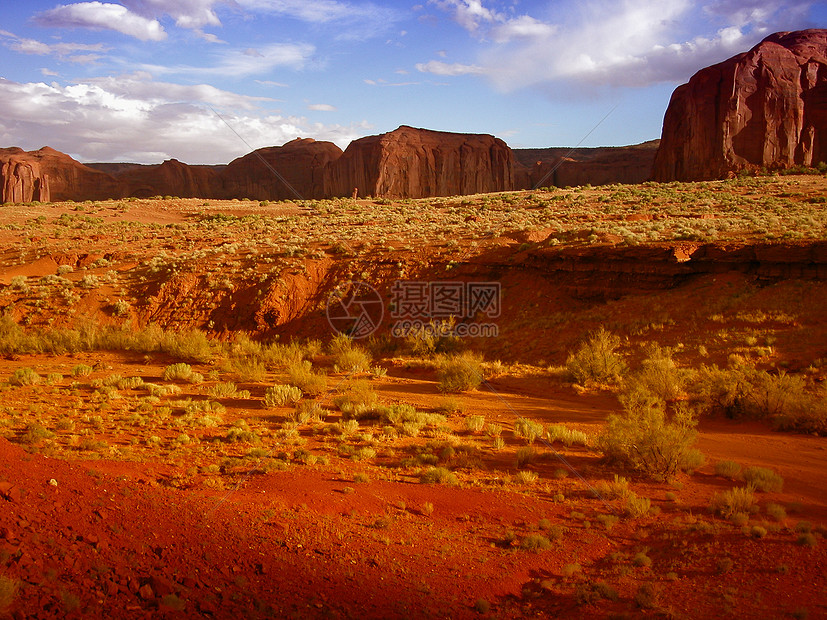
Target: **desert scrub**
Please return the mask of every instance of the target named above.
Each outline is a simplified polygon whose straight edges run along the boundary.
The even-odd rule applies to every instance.
[[[544,433],[544,429],[543,425],[523,417],[519,417],[515,422],[513,432],[514,436],[518,438],[523,438],[529,445],[533,444],[537,437],[542,437]]]
[[[484,416],[480,415],[472,415],[464,418],[464,427],[466,431],[473,433],[477,433],[482,431],[485,426],[485,420]]]
[[[729,518],[736,513],[751,513],[756,502],[753,490],[749,487],[736,487],[730,490],[719,492],[713,495],[710,504],[710,509],[714,512],[725,518]]]
[[[529,534],[520,541],[520,548],[522,549],[539,553],[540,552],[551,548],[551,541],[546,536],[539,534]]]
[[[677,407],[671,417],[667,416],[664,402],[650,395],[637,391],[623,398],[624,413],[609,415],[605,429],[597,439],[597,446],[609,460],[623,464],[656,479],[668,479],[680,471],[691,471],[703,465],[703,456],[693,447],[697,438],[695,413],[682,404]]]
[[[631,494],[631,490],[629,486],[629,480],[622,476],[615,474],[612,481],[607,481],[601,480],[595,483],[594,487],[596,492],[602,497],[606,499],[615,499],[617,498],[624,499]]]
[[[520,469],[536,461],[538,456],[536,451],[530,446],[520,447],[516,452],[516,465],[518,469]]]
[[[91,366],[83,364],[76,364],[71,370],[71,375],[74,377],[83,377],[91,375],[94,369]]]
[[[277,385],[267,388],[264,397],[264,404],[270,408],[281,407],[290,405],[294,405],[300,401],[302,397],[302,391],[297,387],[290,385]]]
[[[736,479],[740,476],[742,469],[741,465],[733,461],[726,460],[724,461],[720,461],[715,464],[715,473],[716,475],[732,479]]]
[[[623,356],[616,352],[620,344],[620,338],[601,327],[584,342],[575,353],[570,354],[566,362],[566,368],[574,381],[582,385],[593,383],[605,384],[617,382],[625,374],[627,367]]]
[[[581,431],[571,429],[562,424],[552,424],[546,428],[546,436],[549,442],[553,443],[558,440],[568,447],[575,445],[588,446],[588,435]]]
[[[327,390],[327,378],[325,375],[315,372],[310,361],[304,361],[289,366],[287,370],[290,384],[300,389],[302,392],[311,396],[317,396]]]
[[[638,389],[649,393],[665,401],[675,400],[682,394],[685,381],[686,373],[677,367],[672,357],[671,349],[665,349],[656,345],[649,348],[647,358],[641,363],[641,368],[628,379],[628,383],[631,389]]]
[[[634,492],[631,492],[626,496],[623,508],[625,515],[633,519],[642,517],[648,514],[651,508],[651,499],[637,496]]]
[[[787,513],[784,507],[778,504],[771,503],[766,506],[766,514],[776,521],[782,521],[787,518]]]
[[[420,482],[427,484],[438,484],[457,485],[459,482],[455,474],[446,468],[442,467],[430,467],[420,474]]]
[[[370,370],[371,361],[371,357],[369,353],[357,345],[345,334],[339,334],[331,340],[328,348],[331,355],[335,370],[338,371],[351,373],[356,372],[366,372]]]
[[[741,472],[741,477],[748,486],[758,491],[765,492],[781,492],[783,488],[783,478],[774,471],[770,469],[761,467],[750,467]]]
[[[539,476],[536,472],[524,470],[518,472],[512,479],[515,484],[528,486],[534,484],[537,480]]]
[[[482,357],[477,354],[466,352],[461,354],[442,357],[437,360],[437,374],[440,392],[462,392],[477,389],[483,380]]]
[[[36,371],[29,367],[17,368],[8,381],[10,385],[19,386],[34,385],[41,382],[42,378]]]
[[[181,362],[165,367],[163,374],[163,380],[168,381],[182,381],[195,384],[203,382],[203,375],[194,371],[189,364]]]
[[[343,392],[334,398],[333,402],[340,410],[344,419],[367,419],[371,418],[378,419],[382,418],[382,412],[378,405],[378,397],[369,382],[364,380],[356,380],[347,383]]]

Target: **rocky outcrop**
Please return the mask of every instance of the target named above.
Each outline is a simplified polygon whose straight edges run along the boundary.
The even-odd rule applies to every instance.
[[[827,29],[774,33],[749,51],[702,70],[674,92],[665,116],[661,143],[655,161],[653,177],[658,181],[715,179],[745,169],[793,167],[797,165],[812,166],[827,160]]]
[[[317,199],[325,197],[325,173],[330,163],[335,161],[341,157],[343,151],[333,143],[308,139],[296,139],[280,147],[270,147],[259,149],[231,162],[221,174],[221,198],[246,197],[259,200],[302,199]]]
[[[119,183],[109,175],[85,166],[67,155],[49,147],[44,147],[36,151],[27,152],[15,147],[0,150],[0,177],[2,177],[2,202],[26,202],[34,200],[46,201],[75,200],[99,200],[122,197],[122,189]]]
[[[360,195],[366,195],[396,198],[417,198],[435,196],[462,195],[514,189],[514,156],[505,142],[490,135],[464,134],[433,131],[403,126],[389,133],[363,138],[352,142],[338,160],[330,165],[324,194],[331,196],[349,196],[357,188]]]
[[[42,171],[39,162],[30,160],[12,155],[0,166],[0,179],[2,179],[2,202],[25,202],[38,201],[47,202],[51,200],[48,175]],[[14,149],[4,149],[5,152]]]
[[[126,169],[114,175],[122,188],[121,192],[122,196],[149,197],[153,196],[200,197],[217,197],[218,190],[221,186],[220,170],[224,167],[189,165],[172,158],[158,165],[138,166]]]
[[[658,139],[636,145],[621,147],[523,149],[513,149],[517,165],[515,172],[516,189],[530,189],[538,186],[557,186],[557,187],[622,183],[630,184],[641,183],[651,179],[654,158],[659,144]]]

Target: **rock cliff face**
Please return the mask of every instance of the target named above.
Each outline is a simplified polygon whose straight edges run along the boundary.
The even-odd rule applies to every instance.
[[[576,148],[518,149],[513,150],[517,163],[515,170],[516,189],[531,189],[539,183],[543,186],[555,186],[559,187],[585,185],[602,185],[616,183],[641,183],[651,179],[653,164],[659,141],[653,140],[641,144],[621,147]]]
[[[33,200],[47,201],[51,200],[84,199],[98,200],[121,197],[119,184],[109,175],[80,164],[69,156],[49,147],[44,147],[36,151],[27,152],[17,148],[0,149],[2,196],[2,202],[25,202]]]
[[[247,197],[251,199],[264,200],[294,199],[300,197],[306,199],[318,199],[324,197],[324,179],[327,166],[341,157],[342,153],[341,148],[330,142],[316,141],[312,139],[296,139],[280,147],[270,147],[259,149],[231,162],[221,174],[220,198]],[[289,188],[279,177],[274,170],[290,184]],[[290,188],[296,189],[297,195]]]
[[[702,70],[674,92],[665,116],[661,143],[655,161],[653,177],[657,181],[714,179],[742,169],[790,167],[796,165],[812,166],[827,160],[827,29],[774,33],[749,51]]]
[[[325,189],[325,195],[336,196],[352,195],[354,188],[358,188],[359,194],[397,198],[415,198],[480,193],[514,189],[514,161],[512,152],[504,142],[490,135],[460,134],[419,129],[403,126],[392,132],[360,139],[351,143],[340,158],[330,166]]]

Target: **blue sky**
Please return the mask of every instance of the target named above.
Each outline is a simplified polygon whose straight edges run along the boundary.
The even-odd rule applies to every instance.
[[[827,3],[798,0],[486,0],[426,0],[420,3],[389,0],[141,0],[66,2],[31,0],[24,2],[4,2],[0,32],[0,146],[19,146],[29,151],[48,144],[82,161],[130,161],[155,164],[172,157],[188,163],[224,163],[261,146],[279,145],[300,136],[333,141],[343,148],[354,138],[390,131],[402,124],[447,131],[494,134],[516,148],[577,145],[593,129],[583,146],[634,144],[659,137],[664,113],[672,90],[698,70],[750,48],[770,33],[827,26]]]

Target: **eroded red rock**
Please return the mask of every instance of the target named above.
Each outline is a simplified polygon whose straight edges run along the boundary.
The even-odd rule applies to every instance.
[[[777,33],[769,36],[751,50],[700,71],[674,92],[665,116],[661,144],[656,157],[653,176],[656,181],[687,181],[720,178],[743,169],[791,167],[797,165],[812,166],[827,160],[827,29],[813,29],[801,31]]]

